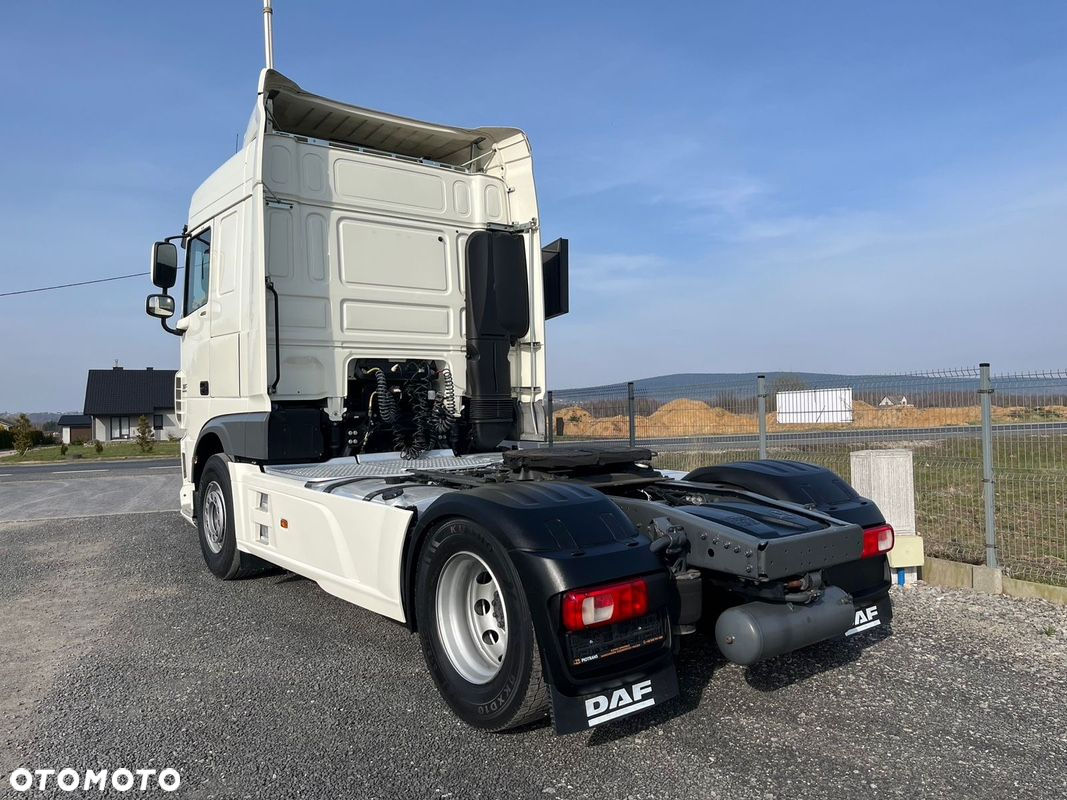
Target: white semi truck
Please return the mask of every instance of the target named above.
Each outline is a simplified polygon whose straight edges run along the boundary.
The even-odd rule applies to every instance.
[[[683,476],[655,470],[648,449],[545,448],[546,320],[567,311],[567,241],[543,246],[529,141],[517,128],[456,128],[351,106],[309,93],[268,66],[263,72],[243,144],[194,193],[185,230],[153,245],[152,280],[163,292],[148,297],[146,310],[182,341],[174,400],[182,436],[180,513],[196,526],[206,566],[224,581],[253,574],[269,563],[310,578],[331,594],[405,624],[420,635],[428,670],[453,712],[472,725],[499,731],[551,714],[558,732],[580,730],[663,703],[678,692],[674,660],[681,636],[707,625],[727,658],[743,665],[884,624],[891,618],[887,560],[894,534],[876,507],[827,470],[796,462],[764,461],[704,468]],[[180,299],[169,294],[180,274],[178,244],[185,252]]]

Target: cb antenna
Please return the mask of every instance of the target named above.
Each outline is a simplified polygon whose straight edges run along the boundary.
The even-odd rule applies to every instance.
[[[264,22],[265,60],[267,69],[274,70],[273,46],[272,23],[272,0],[264,0],[263,18]]]

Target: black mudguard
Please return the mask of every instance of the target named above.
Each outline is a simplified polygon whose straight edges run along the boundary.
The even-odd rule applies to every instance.
[[[865,527],[883,523],[884,519],[878,507],[870,500],[862,497],[843,479],[830,470],[820,466],[790,460],[763,460],[761,461],[737,462],[698,468],[689,473],[683,480],[729,485],[772,498],[814,508],[830,516]]]
[[[650,542],[605,495],[584,485],[559,482],[512,483],[482,486],[441,496],[419,519],[406,545],[403,570],[405,613],[413,629],[419,622],[413,618],[416,556],[427,533],[443,520],[460,516],[478,522],[499,537],[509,553],[526,593],[542,654],[543,667],[551,689],[553,718],[558,733],[574,732],[661,703],[677,695],[678,688],[671,650],[668,608],[671,596],[669,576],[660,559],[649,550]],[[644,577],[649,588],[649,612],[662,616],[662,637],[653,644],[613,658],[609,663],[575,664],[562,626],[561,595],[568,590],[604,584],[639,576]]]

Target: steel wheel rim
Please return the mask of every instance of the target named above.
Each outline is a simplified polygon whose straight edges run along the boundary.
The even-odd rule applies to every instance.
[[[452,667],[468,682],[479,685],[487,684],[499,673],[506,655],[508,639],[507,610],[499,583],[489,566],[477,555],[465,551],[452,555],[442,569],[437,586],[436,601],[437,632],[445,653]]]
[[[218,482],[212,481],[207,488],[202,508],[203,522],[206,543],[210,551],[216,554],[220,553],[223,546],[226,528],[226,509],[225,496]]]

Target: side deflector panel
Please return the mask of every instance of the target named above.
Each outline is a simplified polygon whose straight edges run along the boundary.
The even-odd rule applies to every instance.
[[[510,353],[513,343],[528,332],[530,323],[529,289],[525,245],[522,235],[495,231],[477,231],[470,236],[467,243],[466,275],[467,299],[466,310],[468,355],[467,372],[470,420],[472,424],[475,450],[491,450],[506,438],[517,438],[515,428],[518,417],[516,402],[512,396]]]

